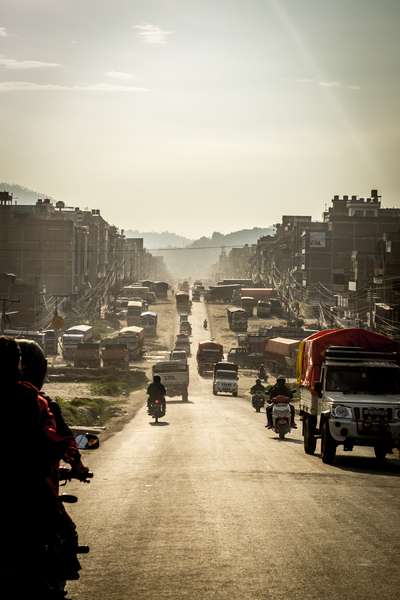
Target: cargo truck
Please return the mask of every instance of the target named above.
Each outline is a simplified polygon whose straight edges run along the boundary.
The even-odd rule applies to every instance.
[[[215,364],[223,359],[223,346],[211,340],[210,341],[199,342],[196,358],[197,360],[198,371],[200,375],[206,372],[213,371]]]
[[[308,454],[315,454],[317,438],[321,438],[321,457],[324,462],[330,464],[334,462],[337,448],[340,444],[349,452],[356,446],[368,446],[374,448],[376,459],[381,460],[395,448],[400,448],[400,365],[399,344],[387,337],[374,332],[356,328],[322,330],[305,339],[300,346],[297,365],[300,388],[300,412],[303,422],[304,450]]]
[[[156,363],[152,368],[153,377],[155,374],[161,377],[161,383],[166,387],[166,394],[168,397],[181,396],[183,401],[188,401],[189,371],[187,362],[182,360],[170,360]]]

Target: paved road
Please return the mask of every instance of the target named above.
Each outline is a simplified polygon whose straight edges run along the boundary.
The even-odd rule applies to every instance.
[[[120,432],[108,440],[88,459],[96,473],[90,486],[77,488],[81,502],[71,509],[80,529],[82,543],[91,543],[91,554],[82,558],[83,569],[80,582],[69,585],[72,597],[80,600],[247,599],[288,599],[398,600],[400,585],[400,463],[392,460],[384,470],[376,470],[376,462],[365,453],[340,457],[336,466],[325,466],[318,457],[305,456],[298,431],[284,442],[263,427],[265,415],[255,413],[245,399],[212,396],[210,380],[200,378],[192,366],[189,403],[169,402],[164,425],[153,426],[144,409]],[[205,335],[200,325],[204,316],[204,306],[195,303],[193,307],[194,345]]]

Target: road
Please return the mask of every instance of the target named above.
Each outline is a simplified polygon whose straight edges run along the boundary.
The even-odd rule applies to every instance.
[[[246,399],[211,395],[211,380],[198,377],[193,356],[191,366],[190,402],[170,401],[163,425],[153,426],[144,408],[119,432],[105,442],[87,461],[96,473],[90,486],[70,486],[70,492],[76,489],[81,501],[70,510],[79,527],[81,543],[90,543],[92,553],[82,558],[82,579],[68,586],[72,597],[81,600],[232,599],[236,600],[287,599],[396,600],[400,590],[400,462],[392,460],[381,470],[367,452],[339,456],[336,466],[324,465],[318,456],[304,455],[299,430],[282,442],[264,426],[265,414],[256,414]],[[193,303],[193,349],[206,334],[200,326],[205,315],[203,304]]]

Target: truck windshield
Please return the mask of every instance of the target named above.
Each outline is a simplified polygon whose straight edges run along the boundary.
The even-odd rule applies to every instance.
[[[355,367],[341,366],[328,368],[325,387],[327,391],[339,391],[345,393],[363,393],[380,395],[381,394],[400,394],[400,369],[387,367],[369,367],[361,366]]]
[[[216,376],[227,380],[235,380],[237,376],[235,371],[217,371]]]

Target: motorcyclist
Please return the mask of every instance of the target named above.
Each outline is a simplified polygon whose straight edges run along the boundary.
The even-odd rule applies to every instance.
[[[276,380],[276,384],[268,390],[270,402],[266,409],[267,417],[267,423],[265,427],[269,428],[273,428],[272,416],[272,412],[273,408],[274,400],[277,396],[286,396],[289,400],[293,398],[293,393],[290,389],[286,384],[286,380],[284,376],[279,375]],[[295,410],[293,405],[289,403],[291,414],[291,428],[297,428],[295,421]]]
[[[267,381],[268,377],[264,364],[261,364],[259,368],[258,375],[259,379],[260,379],[265,382]]]
[[[265,386],[262,385],[261,379],[257,378],[255,383],[256,384],[252,386],[250,390],[251,395],[253,396],[257,394],[265,394],[267,390],[266,390]]]
[[[207,329],[208,325],[207,319],[204,319],[203,324],[203,328],[206,329]]]
[[[155,400],[159,400],[162,404],[163,412],[165,415],[166,407],[166,402],[165,398],[166,394],[166,390],[164,386],[161,382],[160,376],[154,374],[153,378],[153,382],[149,385],[147,389],[148,399],[147,403],[148,411],[149,412],[152,404]]]

